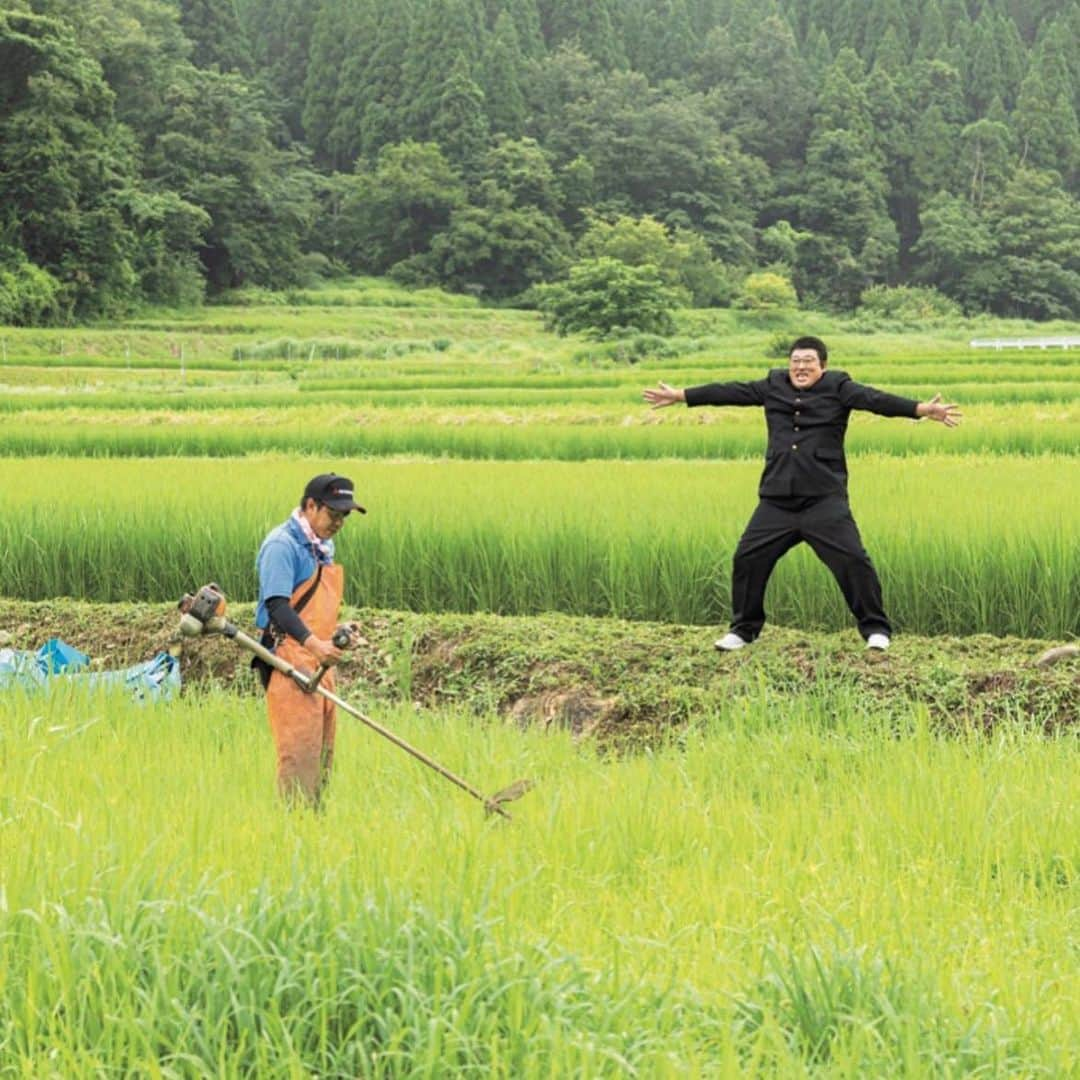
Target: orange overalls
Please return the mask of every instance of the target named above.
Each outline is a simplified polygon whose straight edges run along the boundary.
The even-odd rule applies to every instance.
[[[275,670],[271,676],[267,691],[268,716],[277,754],[277,772],[279,792],[289,800],[300,794],[312,805],[317,805],[331,768],[336,727],[336,706],[320,694],[304,692],[291,678]],[[344,588],[343,568],[338,564],[323,565],[318,585],[300,614],[312,633],[325,640],[330,639],[336,627]],[[305,672],[314,672],[318,665],[314,657],[290,636],[275,648],[275,653]],[[312,585],[315,578],[314,574],[294,590],[289,602],[295,606]],[[332,667],[319,683],[331,691],[336,686]]]

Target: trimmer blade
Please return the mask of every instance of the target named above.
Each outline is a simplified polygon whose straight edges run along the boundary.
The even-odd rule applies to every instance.
[[[533,788],[536,784],[530,779],[520,779],[490,796],[486,801],[488,814],[495,812],[506,803],[516,801]]]

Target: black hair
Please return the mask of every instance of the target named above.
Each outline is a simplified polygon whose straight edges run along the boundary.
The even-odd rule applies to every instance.
[[[826,367],[828,355],[826,344],[820,339],[813,336],[805,336],[797,339],[791,344],[788,353],[789,357],[796,350],[812,349],[816,351],[822,366]]]

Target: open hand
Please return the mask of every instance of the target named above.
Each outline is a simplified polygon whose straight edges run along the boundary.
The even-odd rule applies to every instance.
[[[657,389],[648,388],[643,391],[643,399],[654,409],[668,406],[680,402],[685,402],[684,390],[675,388],[663,382],[659,382]]]
[[[941,402],[941,396],[939,392],[929,402],[921,403],[918,409],[919,416],[931,419],[942,423],[951,428],[958,426],[962,414],[956,404],[945,404]]]

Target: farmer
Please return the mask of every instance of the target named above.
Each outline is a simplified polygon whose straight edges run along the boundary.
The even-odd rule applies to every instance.
[[[334,562],[334,538],[352,511],[367,512],[355,502],[352,481],[330,472],[313,477],[306,486],[298,507],[287,521],[270,531],[256,556],[260,591],[255,623],[264,630],[263,641],[279,655],[303,671],[311,672],[321,664],[331,665],[322,682],[330,690],[334,685],[333,668],[343,653],[331,643],[343,595],[343,568]],[[316,807],[331,768],[335,733],[335,706],[320,695],[306,693],[289,677],[273,669],[267,687],[268,714],[277,754],[279,791],[289,802],[299,797]]]
[[[788,369],[775,369],[759,381],[718,383],[679,390],[661,382],[656,389],[645,389],[644,397],[655,409],[683,401],[689,406],[764,406],[769,438],[757,507],[738,544],[733,559],[732,592],[733,616],[729,632],[714,644],[721,651],[736,650],[756,640],[765,622],[764,597],[769,576],[781,555],[805,540],[834,575],[868,648],[883,650],[890,646],[891,625],[884,611],[880,581],[862,542],[848,503],[844,439],[850,411],[859,409],[890,417],[929,418],[955,428],[961,415],[956,406],[940,403],[940,395],[921,403],[856,383],[844,372],[827,370],[827,348],[817,337],[800,337],[790,346]]]

